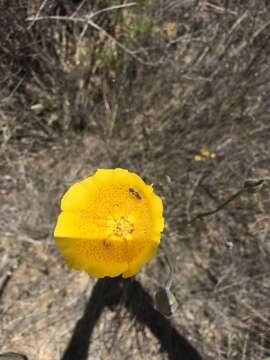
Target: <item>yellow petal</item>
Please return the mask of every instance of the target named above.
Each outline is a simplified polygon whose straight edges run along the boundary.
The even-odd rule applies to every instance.
[[[127,271],[123,273],[123,278],[127,278],[136,275],[143,265],[148,262],[151,258],[155,256],[157,250],[157,246],[156,244],[152,244],[152,245],[147,247],[134,258],[129,264],[128,270]]]
[[[63,254],[69,267],[80,271],[81,270],[86,271],[91,276],[100,278],[106,276],[115,277],[128,270],[128,264],[126,260],[126,249],[123,243],[115,244],[108,241],[106,243],[102,240],[59,238],[55,241]]]
[[[195,155],[193,159],[195,160],[193,161],[201,161],[203,159],[201,155]]]
[[[209,157],[210,156],[210,152],[206,149],[202,149],[201,151],[201,155],[205,157]]]

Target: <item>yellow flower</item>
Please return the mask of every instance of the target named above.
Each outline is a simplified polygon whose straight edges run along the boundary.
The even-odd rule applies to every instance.
[[[201,155],[205,157],[209,157],[210,155],[210,153],[208,149],[204,148],[201,150]]]
[[[121,274],[125,278],[135,275],[145,263],[149,261],[155,254],[160,240],[160,236],[164,226],[164,220],[162,215],[163,207],[161,199],[154,193],[151,185],[146,185],[139,176],[124,169],[99,169],[94,176],[89,177],[73,185],[62,198],[61,205],[61,211],[54,232],[56,243],[63,254],[69,267],[86,272],[95,277],[101,278],[105,276],[115,277]]]
[[[203,159],[201,155],[195,155],[193,159],[195,160],[193,161],[201,161]]]

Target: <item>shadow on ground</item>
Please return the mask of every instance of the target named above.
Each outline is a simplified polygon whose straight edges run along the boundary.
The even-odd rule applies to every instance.
[[[153,306],[153,302],[151,297],[137,281],[133,280],[128,281],[121,278],[111,279],[104,278],[96,283],[86,307],[83,315],[75,327],[73,334],[61,360],[76,360],[74,359],[86,360],[91,347],[91,335],[105,307],[113,308],[125,299],[125,305],[138,322],[147,326],[152,333],[156,336],[159,341],[161,346],[161,350],[167,353],[169,359],[198,360],[202,360],[202,358],[195,348],[171,325],[170,321],[163,317]]]

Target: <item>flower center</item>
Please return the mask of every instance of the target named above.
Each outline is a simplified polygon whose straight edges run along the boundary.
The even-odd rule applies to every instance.
[[[123,239],[127,239],[134,230],[134,224],[125,216],[121,216],[119,219],[115,220],[113,228],[113,234],[118,237]]]

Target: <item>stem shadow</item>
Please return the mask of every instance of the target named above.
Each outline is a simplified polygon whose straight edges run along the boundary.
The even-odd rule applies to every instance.
[[[159,340],[162,351],[167,353],[170,360],[202,360],[201,356],[193,346],[171,325],[170,321],[161,315],[153,306],[153,300],[140,283],[133,279],[125,280],[120,277],[118,278],[108,278],[100,279],[95,285],[84,312],[83,316],[78,320],[68,345],[62,357],[62,360],[87,360],[91,344],[91,335],[104,309],[107,307],[113,308],[121,302],[128,309],[138,322],[147,326],[152,333]]]

